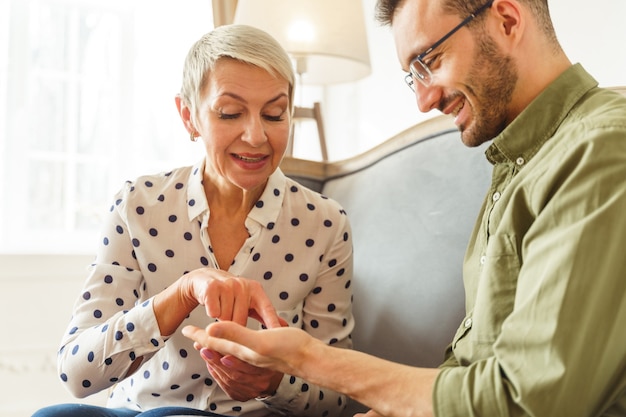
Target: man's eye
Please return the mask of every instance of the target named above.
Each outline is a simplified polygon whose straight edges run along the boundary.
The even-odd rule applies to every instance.
[[[432,68],[436,67],[437,64],[439,60],[440,54],[435,54],[429,59],[424,61],[424,62],[428,67],[432,69]]]

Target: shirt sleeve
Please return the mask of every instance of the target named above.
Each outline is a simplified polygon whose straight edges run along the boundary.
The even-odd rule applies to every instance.
[[[438,367],[441,369],[459,366],[459,363],[454,354],[451,343],[446,349],[445,353],[444,354],[444,360],[440,366]]]
[[[626,349],[623,326],[626,321],[626,281],[623,274],[626,269],[626,186],[626,142],[624,137],[607,131],[595,141],[570,149],[559,163],[554,163],[535,179],[530,192],[514,201],[517,208],[516,229],[525,231],[522,236],[509,235],[505,239],[490,235],[490,240],[505,242],[510,245],[508,252],[503,250],[499,259],[501,276],[515,275],[513,310],[503,319],[500,331],[493,344],[492,356],[474,362],[444,367],[436,381],[434,392],[435,415],[439,417],[491,415],[495,416],[560,415],[572,417],[600,415],[623,395],[626,382],[624,378],[624,353]],[[467,335],[475,346],[482,344],[470,330]],[[475,305],[484,302],[479,289]]]
[[[105,221],[102,240],[95,262],[90,267],[88,277],[73,309],[72,319],[63,337],[58,357],[58,369],[60,377],[69,391],[74,395],[81,398],[108,388],[125,377],[132,363],[139,358],[146,360],[164,345],[152,306],[152,299],[139,301],[142,293],[143,277],[136,260],[132,257],[133,249],[125,220],[119,209],[123,196],[123,190],[117,196]]]

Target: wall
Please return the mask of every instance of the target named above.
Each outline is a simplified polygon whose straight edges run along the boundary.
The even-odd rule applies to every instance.
[[[63,388],[56,371],[56,353],[60,339],[69,320],[73,303],[80,291],[91,256],[51,255],[0,255],[0,312],[3,336],[0,340],[0,417],[27,417],[40,407],[56,403],[77,401]],[[104,404],[106,392],[79,401],[85,403]]]

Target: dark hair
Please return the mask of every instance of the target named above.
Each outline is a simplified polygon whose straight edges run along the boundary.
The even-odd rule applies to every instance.
[[[535,17],[539,26],[548,38],[550,42],[556,43],[557,41],[548,6],[548,0],[518,0],[529,8]],[[442,9],[447,12],[458,15],[463,19],[480,7],[485,4],[486,0],[439,0],[442,4]],[[379,23],[391,26],[397,9],[404,3],[412,0],[378,0],[376,6],[376,18]]]
[[[396,9],[397,9],[400,3],[405,0],[378,0],[376,6],[375,16],[377,21],[383,25],[390,25],[392,24]]]

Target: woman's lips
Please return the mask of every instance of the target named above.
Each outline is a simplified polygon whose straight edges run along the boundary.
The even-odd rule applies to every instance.
[[[231,153],[231,156],[236,163],[240,166],[246,169],[257,169],[264,166],[268,160],[269,160],[270,156],[265,154],[243,154]]]
[[[247,163],[256,163],[261,161],[267,158],[269,156],[265,155],[253,156],[248,155],[236,154],[231,154],[233,157]]]

